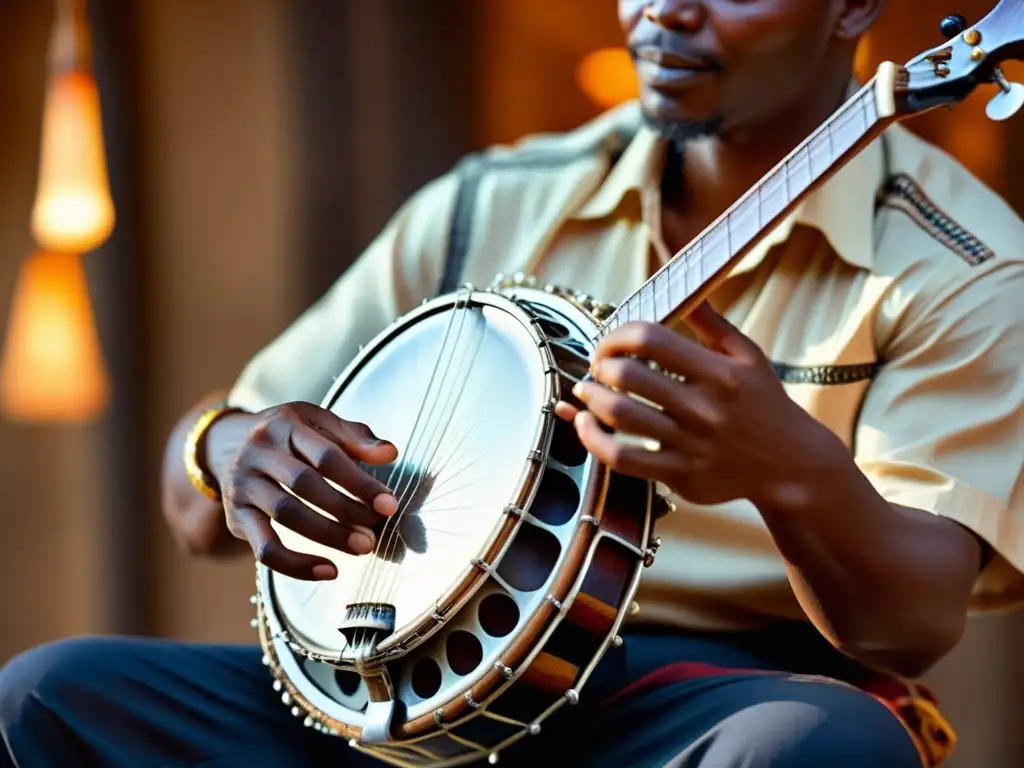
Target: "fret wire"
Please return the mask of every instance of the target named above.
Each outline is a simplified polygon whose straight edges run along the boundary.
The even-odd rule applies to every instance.
[[[783,167],[785,204],[787,206],[792,199],[790,188],[790,170],[789,172],[791,158],[787,158],[784,163]]]

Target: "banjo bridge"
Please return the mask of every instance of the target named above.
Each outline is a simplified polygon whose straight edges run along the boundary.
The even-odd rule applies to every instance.
[[[375,646],[381,641],[393,634],[395,630],[396,614],[395,606],[387,603],[355,603],[347,606],[344,620],[338,630],[348,642],[350,646],[355,647],[369,641]]]

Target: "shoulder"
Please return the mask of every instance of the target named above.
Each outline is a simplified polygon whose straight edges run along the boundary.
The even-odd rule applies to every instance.
[[[1022,323],[1016,293],[1024,277],[1024,222],[1008,203],[949,154],[897,125],[885,133],[891,171],[878,196],[874,275],[888,286],[882,321],[889,321],[892,336],[902,328],[942,318],[952,322],[952,315],[975,312],[1003,325]]]
[[[1006,201],[946,152],[899,126],[895,126],[885,133],[890,166],[888,179],[879,193],[879,234],[877,250],[879,272],[889,273],[923,261],[947,272],[963,274],[993,262],[1024,261],[1024,222]]]
[[[605,112],[574,130],[563,132],[540,132],[526,136],[512,144],[493,145],[464,159],[463,164],[472,164],[489,171],[513,170],[532,171],[558,170],[575,164],[599,162],[622,151],[636,133],[641,123],[640,109],[636,103],[628,103]]]
[[[491,203],[500,203],[505,214],[511,213],[507,205],[517,202],[530,203],[557,201],[559,192],[569,195],[585,180],[603,176],[614,159],[622,153],[640,127],[641,119],[638,105],[630,103],[606,112],[572,131],[534,133],[509,144],[495,144],[465,156],[447,173],[429,182],[416,192],[396,215],[396,220],[404,225],[420,226],[440,232],[464,208],[475,206],[481,196]]]

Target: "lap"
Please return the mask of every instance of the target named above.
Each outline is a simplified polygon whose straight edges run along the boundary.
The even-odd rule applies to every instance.
[[[155,640],[98,638],[63,641],[44,646],[15,659],[0,671],[0,765],[37,768],[89,766],[146,768],[227,767],[259,765],[358,768],[383,765],[349,748],[343,740],[320,735],[292,716],[273,690],[258,647],[194,645]],[[618,766],[692,768],[850,766],[871,764],[875,768],[915,768],[920,765],[911,739],[889,710],[864,693],[847,687],[774,675],[730,674],[673,683],[623,699],[607,707],[573,707],[541,736],[502,756],[502,765],[527,765],[557,753],[572,764],[600,768]]]

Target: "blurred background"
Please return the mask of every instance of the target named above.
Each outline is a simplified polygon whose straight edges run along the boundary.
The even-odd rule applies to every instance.
[[[244,363],[329,286],[411,192],[471,150],[538,131],[567,130],[632,95],[635,87],[621,44],[613,0],[302,0],[89,0],[1,0],[0,5],[0,322],[4,340],[0,435],[0,661],[50,639],[85,633],[140,633],[203,641],[250,641],[252,562],[194,563],[176,551],[160,520],[158,482],[163,444],[175,420],[204,393],[230,384]],[[962,741],[950,767],[1010,768],[1024,765],[1024,653],[1024,615],[975,618],[961,647],[930,676]],[[987,121],[978,95],[956,110],[920,117],[909,126],[947,149],[1024,212],[1024,117],[1001,125]],[[901,61],[940,42],[937,22],[948,12],[979,19],[994,0],[899,0],[864,44],[858,65],[863,75],[884,59]],[[47,102],[49,42],[59,9],[88,14],[95,83],[55,79]],[[44,199],[59,193],[61,158],[69,143],[93,160],[79,171],[96,192],[75,215],[96,223],[91,229],[61,228]],[[97,142],[68,129],[74,110],[95,117]],[[64,52],[84,50],[73,37],[64,40]],[[1024,81],[1024,69],[1009,66],[1007,75]]]

